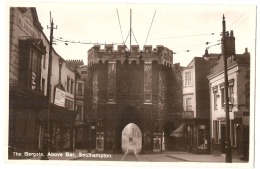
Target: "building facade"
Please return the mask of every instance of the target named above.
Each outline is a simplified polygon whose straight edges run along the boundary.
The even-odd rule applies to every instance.
[[[75,113],[61,105],[55,101],[60,101],[57,96],[58,91],[63,97],[62,98],[74,99],[74,95],[65,91],[64,84],[64,77],[59,75],[70,76],[75,80],[75,73],[64,66],[64,60],[53,50],[52,72],[51,89],[50,107],[49,111],[47,109],[49,103],[47,101],[47,88],[48,66],[49,50],[50,46],[48,41],[42,30],[43,29],[38,19],[36,8],[14,7],[10,9],[10,29],[9,76],[9,138],[8,142],[9,150],[9,158],[12,158],[12,152],[41,152],[42,150],[44,128],[48,127],[46,121],[48,116],[47,112],[49,112],[51,143],[50,150],[53,151],[57,151],[64,148],[69,149],[73,148],[73,134],[70,134],[69,139],[65,144],[65,135],[68,135],[66,130],[60,131],[58,123],[64,125],[68,128],[73,127],[74,119]],[[65,125],[65,120],[68,125]]]
[[[231,143],[232,155],[241,157],[248,160],[249,138],[249,126],[250,104],[250,54],[246,48],[244,54],[236,54],[235,49],[235,38],[233,35],[233,31],[231,31],[229,36],[227,32],[227,50],[228,59],[227,57],[228,73],[228,91],[229,101],[233,104],[232,111],[228,113],[230,113],[230,139]],[[224,90],[224,71],[223,73],[224,65],[223,57],[221,54],[216,57],[215,58],[217,62],[212,65],[210,75],[208,76],[211,102],[210,101],[211,121],[211,131],[212,151],[220,153],[225,155],[225,137],[226,123],[224,105],[225,101]],[[216,54],[209,54],[211,55],[217,56]]]
[[[75,109],[77,113],[75,121],[75,148],[78,149],[86,149],[87,147],[87,141],[89,136],[88,134],[87,124],[88,117],[85,115],[87,115],[85,111],[87,105],[84,103],[86,103],[85,94],[85,85],[88,73],[88,66],[84,64],[82,60],[67,60],[66,63],[69,68],[75,71],[76,80],[75,89]]]
[[[187,146],[187,151],[195,153],[209,153],[210,151],[210,100],[208,91],[209,91],[207,75],[209,74],[210,67],[208,62],[201,57],[194,57],[194,58],[187,67],[183,68],[182,74],[183,80],[183,112],[182,116],[184,125],[185,123],[185,128],[183,128],[184,135],[183,142],[186,142]]]
[[[152,46],[144,46],[143,51],[139,50],[139,46],[135,45],[131,45],[131,50],[127,51],[125,45],[119,45],[116,51],[113,45],[105,45],[103,50],[97,44],[88,51],[88,58],[89,74],[86,85],[86,95],[87,105],[86,109],[89,119],[89,133],[90,137],[89,141],[90,149],[95,149],[96,151],[115,152],[122,152],[122,131],[127,124],[134,123],[139,127],[142,133],[142,152],[156,152],[165,149],[176,148],[174,138],[170,138],[170,132],[179,125],[179,120],[181,116],[182,104],[181,96],[176,93],[182,90],[181,85],[180,64],[173,64],[173,54],[171,50],[159,45],[153,49]]]

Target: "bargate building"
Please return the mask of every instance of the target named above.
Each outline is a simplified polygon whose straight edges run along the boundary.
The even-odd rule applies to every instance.
[[[85,85],[85,91],[86,101],[84,110],[87,115],[88,123],[88,148],[101,152],[122,152],[122,131],[127,124],[134,123],[139,127],[142,134],[142,152],[158,152],[166,149],[173,150],[178,149],[175,138],[170,136],[171,132],[180,125],[182,109],[182,82],[180,64],[173,64],[173,52],[164,46],[158,45],[154,48],[149,45],[145,45],[141,51],[138,45],[131,45],[130,50],[127,50],[125,45],[118,45],[115,51],[113,45],[105,45],[103,50],[99,44],[94,46],[88,52],[88,78]]]

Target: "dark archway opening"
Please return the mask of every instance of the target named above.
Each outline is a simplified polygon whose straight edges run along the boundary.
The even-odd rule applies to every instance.
[[[122,111],[120,121],[116,132],[115,149],[115,153],[121,153],[123,152],[122,145],[123,145],[122,142],[123,141],[122,139],[125,127],[130,124],[135,124],[131,126],[136,126],[136,127],[141,134],[141,138],[142,138],[142,124],[139,115],[138,110],[133,106],[128,106],[121,110],[121,113]],[[141,146],[142,144],[143,146],[143,139],[141,139]],[[140,147],[142,148],[142,146]]]
[[[135,153],[139,154],[141,152],[142,146],[142,133],[140,129],[137,125],[133,123],[129,123],[129,124],[125,126],[122,132],[122,136],[121,143],[122,152],[125,153],[127,151],[133,151]]]

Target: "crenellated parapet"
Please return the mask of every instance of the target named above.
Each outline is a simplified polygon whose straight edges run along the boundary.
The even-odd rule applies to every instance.
[[[66,60],[66,65],[69,69],[74,70],[80,66],[85,64],[84,63],[83,60]]]
[[[90,49],[88,51],[88,65],[90,65],[108,62],[114,62],[119,61],[122,63],[124,63],[127,57],[130,64],[133,60],[134,61],[138,64],[141,58],[145,63],[150,63],[157,60],[158,64],[165,65],[171,67],[173,63],[173,51],[167,48],[162,45],[157,45],[154,49],[152,45],[144,45],[142,51],[139,46],[140,45],[131,45],[131,49],[128,48],[124,45],[117,45],[117,46],[110,44],[109,44],[101,46],[102,45],[95,45]]]

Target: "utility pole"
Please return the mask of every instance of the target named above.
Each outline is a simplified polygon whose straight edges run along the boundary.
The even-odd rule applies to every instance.
[[[222,39],[222,54],[224,62],[224,81],[225,85],[224,89],[225,95],[225,108],[226,126],[226,148],[225,146],[226,154],[226,158],[225,156],[226,163],[232,163],[231,145],[230,142],[230,124],[229,109],[229,105],[228,88],[228,78],[227,61],[227,56],[228,58],[226,51],[226,30],[225,17],[223,13],[222,28],[223,26]]]
[[[47,86],[47,121],[47,123],[45,119],[45,127],[43,128],[47,128],[44,130],[43,147],[43,155],[41,158],[41,160],[49,160],[48,155],[49,151],[50,135],[49,126],[50,128],[49,119],[50,110],[51,92],[51,85],[52,67],[52,53],[53,35],[53,29],[57,29],[57,25],[56,28],[53,27],[54,23],[53,24],[53,19],[51,16],[51,11],[50,13],[50,27],[47,26],[47,29],[50,29],[50,39],[49,52],[48,69]]]

